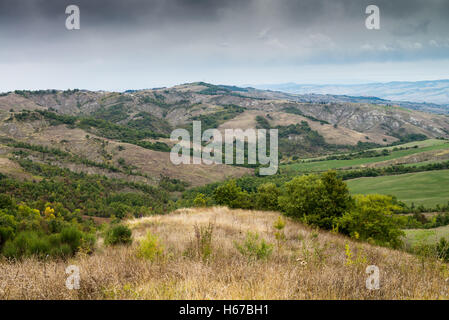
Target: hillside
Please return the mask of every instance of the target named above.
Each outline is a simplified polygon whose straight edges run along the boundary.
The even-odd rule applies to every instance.
[[[220,86],[199,82],[164,88],[119,92],[67,90],[16,91],[0,95],[0,191],[20,202],[39,202],[31,206],[44,211],[46,203],[58,203],[70,211],[79,209],[81,215],[108,217],[142,216],[148,213],[163,213],[175,209],[182,192],[200,187],[213,190],[213,185],[232,178],[257,179],[259,185],[263,180],[255,177],[257,165],[204,165],[174,165],[170,160],[170,150],[174,143],[169,139],[171,131],[178,128],[192,129],[192,121],[201,121],[202,129],[217,128],[222,131],[228,128],[276,128],[279,132],[280,175],[271,178],[284,182],[299,174],[330,169],[357,169],[393,167],[398,164],[423,164],[447,160],[448,145],[443,138],[448,138],[449,126],[448,117],[416,111],[394,106],[333,101],[308,101],[303,97],[283,93],[230,86]],[[349,178],[368,176],[364,173]]]
[[[331,85],[298,84],[292,83],[256,86],[259,88],[277,90],[289,93],[305,95],[309,94],[328,95],[348,95],[352,99],[375,99],[375,97],[383,99],[385,103],[397,103],[425,111],[435,111],[445,113],[449,113],[449,80],[437,80],[433,81],[401,82],[378,83],[338,85]]]
[[[41,261],[28,258],[21,262],[0,261],[0,299],[239,299],[448,299],[447,273],[440,262],[421,260],[403,252],[373,246],[330,233],[311,229],[290,220],[286,220],[285,238],[280,247],[276,245],[273,224],[280,214],[273,212],[233,210],[217,207],[206,209],[182,209],[168,215],[150,217],[128,221],[133,230],[134,245],[113,248],[102,247],[90,256],[80,253],[70,260],[70,264],[80,266],[80,290],[66,290],[65,285],[67,263],[59,260]],[[251,259],[239,252],[233,242],[243,242],[248,231],[255,232],[273,246],[273,252],[265,259]],[[156,236],[164,252],[152,262],[135,256],[137,243],[148,232]],[[195,226],[202,230],[209,225],[212,229],[209,256],[197,256]],[[365,284],[368,275],[364,271],[368,265],[377,265],[380,270],[380,290],[367,290]]]
[[[169,134],[176,128],[190,128],[193,120],[201,120],[204,128],[278,128],[280,132],[280,150],[282,158],[297,157],[308,157],[331,153],[356,150],[424,137],[449,137],[449,122],[447,116],[430,114],[381,103],[365,102],[354,103],[349,101],[316,99],[283,93],[230,86],[218,86],[200,82],[164,88],[123,92],[94,92],[83,90],[58,91],[54,90],[4,92],[0,97],[0,137],[42,145],[51,145],[94,161],[115,164],[121,158],[144,173],[158,176],[162,174],[197,185],[225,178],[224,171],[235,177],[251,171],[247,169],[225,166],[189,168],[188,172],[181,166],[176,167],[169,164],[167,152],[173,143],[168,141]],[[116,153],[111,150],[120,143],[133,144],[131,152]],[[151,161],[149,166],[139,162],[133,154]],[[211,179],[205,178],[204,170],[217,177]],[[110,146],[105,148],[100,145],[106,143]]]

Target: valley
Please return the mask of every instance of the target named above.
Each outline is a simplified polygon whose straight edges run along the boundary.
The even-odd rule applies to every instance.
[[[0,259],[2,283],[11,283],[10,275],[17,273],[41,289],[24,292],[15,287],[0,287],[0,298],[101,299],[262,299],[275,297],[281,299],[354,299],[409,299],[433,296],[441,289],[436,279],[447,279],[447,273],[435,261],[443,265],[449,258],[446,240],[449,220],[449,159],[449,116],[422,112],[393,105],[346,101],[342,98],[324,100],[298,95],[198,82],[165,88],[120,92],[73,90],[16,91],[0,95]],[[173,164],[169,154],[176,142],[169,139],[173,129],[185,129],[192,137],[193,121],[201,121],[202,131],[217,128],[223,135],[226,129],[277,129],[279,137],[279,168],[275,175],[260,176],[261,163],[249,164],[246,153],[244,164]],[[43,256],[51,258],[51,270],[60,270],[67,259],[91,271],[81,290],[73,293],[52,287],[51,283],[61,284],[61,274],[56,271],[44,279],[37,275]],[[377,264],[393,282],[378,293],[360,290],[368,264]],[[210,143],[188,140],[183,144],[192,151]],[[347,286],[348,276],[355,285]],[[401,270],[409,270],[406,278]]]

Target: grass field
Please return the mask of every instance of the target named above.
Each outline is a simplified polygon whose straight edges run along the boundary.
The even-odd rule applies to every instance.
[[[419,142],[401,145],[410,147],[418,144],[418,148],[414,148],[406,150],[400,150],[392,152],[390,155],[384,156],[364,158],[360,158],[348,160],[330,160],[310,162],[292,164],[281,166],[285,173],[293,171],[300,172],[308,172],[325,171],[331,169],[337,169],[347,167],[355,167],[372,163],[395,159],[402,157],[427,151],[446,149],[449,149],[449,144],[447,141],[434,139],[429,139],[431,140],[421,141],[421,145]]]
[[[437,204],[446,204],[449,200],[449,170],[442,170],[438,171],[431,171],[391,176],[385,176],[370,178],[360,178],[346,181],[352,194],[372,194],[374,193],[394,195],[400,200],[408,204],[414,203],[416,205],[434,206]]]
[[[405,242],[409,245],[413,246],[419,243],[432,244],[436,243],[443,237],[449,240],[449,226],[444,226],[439,228],[429,229],[415,229],[403,230],[406,234],[405,238]]]
[[[446,279],[448,275],[443,263],[434,259],[420,263],[419,258],[405,252],[371,245],[355,241],[343,236],[310,228],[286,218],[285,237],[281,245],[277,245],[273,225],[279,216],[278,212],[235,210],[224,208],[206,208],[202,209],[181,209],[175,213],[132,220],[128,222],[133,231],[134,243],[128,246],[101,247],[92,254],[79,254],[68,261],[58,260],[40,261],[30,257],[19,261],[0,259],[0,299],[194,299],[198,300],[247,299],[358,299],[449,299]],[[248,231],[258,233],[272,248],[272,253],[264,259],[255,259],[238,251],[234,242],[244,243]],[[140,240],[148,233],[158,237],[158,243],[162,249],[160,256],[153,260],[140,259],[136,254]],[[366,267],[375,264],[381,272],[380,290],[370,290],[366,289]],[[68,276],[65,271],[68,264],[78,266],[80,271],[80,289],[68,290],[65,285]],[[202,239],[209,239],[209,254],[206,258],[200,254],[198,243]],[[200,231],[210,226],[210,238],[201,235]],[[354,260],[348,260],[348,251],[352,256]]]

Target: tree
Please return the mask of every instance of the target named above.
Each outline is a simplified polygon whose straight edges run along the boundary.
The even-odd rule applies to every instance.
[[[225,205],[230,206],[233,201],[237,199],[238,195],[241,191],[241,187],[240,189],[236,184],[235,180],[230,180],[229,182],[216,188],[213,193],[213,196],[216,202],[220,205]]]
[[[259,186],[257,190],[256,199],[256,208],[263,210],[279,210],[278,202],[278,198],[280,194],[279,188],[273,183],[266,183]]]
[[[0,249],[1,249],[6,241],[12,238],[14,238],[16,229],[17,227],[17,223],[13,215],[8,214],[0,210]]]
[[[325,173],[320,176],[316,175],[306,175],[294,178],[289,182],[285,184],[282,194],[279,198],[279,206],[287,215],[301,219],[307,223],[313,225],[326,229],[332,229],[336,222],[336,219],[342,216],[353,204],[346,185],[341,179],[337,178],[335,171],[331,171]]]
[[[218,187],[214,190],[213,196],[215,200],[219,205],[223,205],[232,208],[236,208],[251,209],[253,206],[253,202],[250,195],[246,191],[242,191],[242,188],[238,187],[235,180],[231,180],[225,184]]]
[[[348,212],[343,215],[338,221],[339,231],[343,233],[375,244],[397,248],[401,246],[402,242],[401,237],[405,234],[401,229],[402,224],[399,218],[393,215],[402,209],[395,204],[391,196],[379,195],[374,195],[359,195],[355,196],[355,206]]]
[[[207,202],[204,194],[202,193],[198,193],[195,198],[193,202],[194,206],[197,207],[205,207],[207,206]]]

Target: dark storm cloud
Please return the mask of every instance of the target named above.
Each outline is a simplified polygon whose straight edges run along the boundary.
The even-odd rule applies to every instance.
[[[238,9],[246,6],[250,1],[228,0],[213,1],[209,0],[109,0],[75,0],[71,1],[63,0],[2,0],[0,3],[0,21],[5,22],[22,22],[36,18],[52,23],[56,19],[64,15],[65,8],[69,5],[74,4],[79,6],[82,10],[83,15],[94,25],[108,25],[112,26],[116,24],[131,26],[144,22],[146,24],[151,25],[163,21],[163,20],[172,22],[189,20],[194,21],[209,21],[217,18],[218,13],[222,9],[231,8]]]
[[[70,74],[76,83],[84,81],[98,81],[100,87],[104,87],[103,83],[120,82],[120,87],[134,79],[158,79],[172,75],[187,78],[181,75],[197,76],[214,77],[229,72],[230,77],[234,76],[232,69],[246,70],[244,75],[251,75],[272,68],[294,69],[304,65],[338,65],[362,63],[407,62],[449,59],[449,0],[198,0],[0,0],[0,67],[18,71],[8,79],[15,77],[19,83],[33,72],[44,74],[50,83],[63,73]],[[81,12],[81,30],[69,31],[65,29],[65,8],[71,4],[79,5]],[[365,29],[365,8],[372,4],[379,6],[381,14],[381,29],[374,31]],[[98,79],[82,75],[94,71]]]

